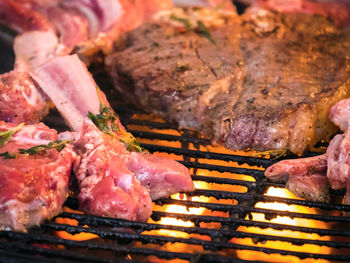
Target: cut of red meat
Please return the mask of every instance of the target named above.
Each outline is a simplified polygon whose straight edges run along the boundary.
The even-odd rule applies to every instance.
[[[71,168],[76,155],[72,151],[70,146],[66,146],[60,153],[55,149],[46,150],[40,154],[30,155],[20,155],[14,159],[6,159],[0,156],[0,227],[3,229],[10,229],[18,231],[25,231],[30,227],[38,225],[45,220],[51,218],[59,213],[66,198]],[[27,149],[36,145],[47,144],[52,141],[59,139],[56,131],[49,128],[43,124],[23,126],[12,138],[7,144],[0,148],[0,153],[8,152],[13,153],[17,152],[19,148]],[[0,131],[13,129],[16,125],[0,122]]]
[[[96,84],[91,77],[84,64],[80,62],[76,55],[53,58],[38,68],[31,71],[34,78],[53,101],[67,122],[79,135],[74,143],[77,154],[81,157],[80,162],[76,164],[75,171],[80,191],[78,197],[81,209],[87,213],[104,216],[110,216],[133,220],[146,221],[151,213],[151,203],[150,192],[153,198],[157,198],[170,195],[174,193],[193,190],[193,184],[188,169],[175,161],[151,155],[145,152],[135,152],[135,138],[127,132],[111,108],[108,112],[113,115],[113,120],[108,120],[107,127],[114,127],[113,132],[107,133],[100,130],[86,117],[88,113],[94,115],[100,114],[100,103],[108,105],[104,94],[97,90]]]
[[[171,159],[167,159],[154,155],[152,155],[146,152],[130,152],[127,165],[129,170],[133,172],[142,185],[148,189],[153,200],[180,192],[194,191],[194,187],[188,169],[179,163]]]
[[[32,79],[27,72],[12,71],[8,73],[0,75],[0,120],[18,124],[23,122],[30,124],[38,122],[40,119],[48,113],[49,105],[49,99]]]
[[[346,0],[287,0],[258,0],[254,2],[253,7],[264,8],[275,10],[281,12],[298,12],[310,14],[317,14],[325,16],[329,18],[336,24],[340,27],[345,27],[350,25],[350,1]]]
[[[107,216],[132,220],[143,221],[147,221],[152,211],[152,203],[149,193],[145,187],[141,186],[135,176],[126,166],[128,155],[125,145],[117,139],[113,138],[97,129],[93,123],[87,119],[81,129],[79,138],[75,143],[75,150],[81,156],[81,160],[77,167],[75,172],[78,182],[80,190],[78,197],[81,209],[87,213],[102,216]]]

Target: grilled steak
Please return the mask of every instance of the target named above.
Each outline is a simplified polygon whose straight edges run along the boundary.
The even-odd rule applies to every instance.
[[[115,53],[108,57],[106,61],[117,89],[131,102],[145,110],[159,114],[167,120],[177,123],[179,127],[196,130],[215,142],[220,143],[231,149],[246,149],[251,148],[255,150],[287,149],[295,153],[300,154],[320,140],[326,139],[336,131],[336,127],[328,120],[327,113],[330,107],[338,101],[347,96],[350,86],[349,60],[350,50],[350,35],[343,33],[325,18],[313,15],[289,13],[281,14],[264,10],[239,17],[231,13],[223,13],[196,8],[198,9],[174,10],[160,17],[156,20],[126,34],[117,46]],[[198,22],[203,22],[210,33],[211,37],[203,35]],[[189,23],[193,26],[190,30],[186,29]]]
[[[0,229],[10,229],[18,231],[25,231],[30,227],[38,225],[43,221],[51,218],[60,212],[67,195],[69,178],[71,173],[71,169],[75,154],[71,151],[71,147],[69,145],[60,152],[55,149],[50,149],[34,155],[20,155],[13,159],[9,159],[0,156]],[[18,149],[27,149],[34,146],[46,144],[59,138],[56,131],[49,128],[43,124],[23,126],[20,130],[15,133],[11,140],[0,148],[0,153],[17,153]],[[17,125],[0,122],[0,131],[12,130]]]

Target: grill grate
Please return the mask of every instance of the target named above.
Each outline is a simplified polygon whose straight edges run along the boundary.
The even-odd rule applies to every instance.
[[[148,223],[133,222],[125,220],[90,216],[77,213],[78,205],[76,198],[69,198],[65,205],[66,209],[56,219],[45,223],[27,233],[17,233],[9,231],[0,231],[0,261],[27,262],[83,262],[159,262],[170,260],[188,262],[229,262],[234,259],[238,262],[300,261],[314,259],[318,259],[322,262],[333,261],[350,261],[350,217],[341,214],[350,211],[350,207],[336,202],[329,204],[305,201],[296,198],[266,195],[268,188],[283,189],[283,185],[269,182],[264,178],[263,169],[276,161],[267,159],[248,156],[244,153],[230,152],[222,148],[210,146],[207,141],[187,132],[182,134],[169,125],[152,116],[121,107],[119,113],[124,124],[138,137],[143,147],[156,154],[167,155],[181,162],[189,168],[196,183],[196,190],[185,197],[175,196],[155,201],[152,218]],[[96,235],[96,238],[83,241],[72,240],[66,236],[61,236],[59,231],[64,231],[70,234],[87,233]],[[65,130],[64,123],[57,113],[53,113],[46,119],[47,124],[60,130]],[[273,206],[280,203],[297,209],[290,211]],[[184,220],[184,226],[162,220]],[[289,221],[273,221],[279,217],[288,217]],[[334,192],[334,199],[340,199],[342,193]],[[185,207],[185,211],[177,210],[180,206]],[[270,204],[259,207],[259,203]],[[176,206],[175,211],[167,208]],[[74,220],[77,225],[70,225]]]

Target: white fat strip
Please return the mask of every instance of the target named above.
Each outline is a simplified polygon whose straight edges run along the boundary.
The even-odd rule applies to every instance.
[[[76,55],[69,56],[57,57],[49,61],[42,66],[30,72],[31,75],[54,103],[56,107],[72,129],[75,131],[79,131],[88,112],[89,111],[95,113],[99,112],[100,103],[97,94],[96,85],[86,68]]]

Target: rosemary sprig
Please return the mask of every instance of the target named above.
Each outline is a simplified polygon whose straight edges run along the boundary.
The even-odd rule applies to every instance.
[[[94,114],[90,112],[89,111],[87,117],[103,132],[109,135],[112,135],[114,131],[115,131],[119,128],[114,123],[117,118],[117,116],[110,108],[103,104],[101,104],[100,107],[100,113],[98,114]]]
[[[99,129],[104,133],[117,138],[126,145],[128,151],[133,151],[140,152],[145,151],[136,140],[134,136],[130,133],[123,130],[125,129],[120,129],[119,125],[115,122],[118,118],[117,114],[110,108],[105,105],[106,104],[101,103],[100,110],[99,114],[94,114],[89,112],[87,116],[95,125]]]
[[[14,159],[22,155],[32,155],[39,154],[44,151],[47,150],[51,149],[55,149],[60,152],[61,151],[65,148],[66,144],[70,143],[72,141],[68,140],[56,140],[47,144],[39,145],[32,147],[28,149],[18,149],[18,153],[12,153],[8,152],[0,153],[0,157],[4,157],[6,159]]]
[[[2,146],[11,140],[14,134],[18,131],[23,127],[24,123],[19,124],[19,125],[12,129],[0,132],[0,147]]]
[[[25,154],[32,155],[41,153],[43,151],[51,149],[55,149],[60,152],[61,151],[65,148],[66,144],[72,142],[69,140],[56,140],[47,144],[39,145],[32,147],[28,149],[18,149],[19,154]]]
[[[192,25],[190,21],[191,20],[189,20],[185,18],[178,17],[173,14],[170,17],[170,19],[183,23],[186,29],[186,31],[191,31],[192,29]]]
[[[210,32],[207,28],[202,21],[199,20],[197,23],[196,33],[197,31],[197,33],[202,35],[208,39],[212,44],[216,45],[216,41],[213,38]]]
[[[5,158],[6,159],[14,159],[18,156],[17,155],[12,153],[6,152],[2,153],[0,153],[0,156]]]

